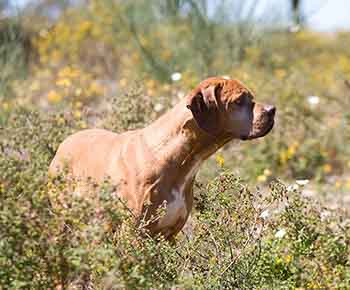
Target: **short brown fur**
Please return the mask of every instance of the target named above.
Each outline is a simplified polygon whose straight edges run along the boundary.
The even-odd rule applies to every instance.
[[[150,203],[147,213],[147,218],[156,214],[158,208],[166,203],[166,211],[164,216],[157,221],[150,224],[149,229],[152,234],[162,233],[166,238],[171,239],[182,229],[192,209],[193,197],[193,184],[195,176],[201,163],[226,143],[233,139],[252,139],[264,136],[272,129],[274,121],[275,107],[258,104],[253,102],[253,93],[239,81],[220,78],[209,78],[201,83],[187,96],[173,108],[150,125],[142,129],[118,134],[106,130],[92,129],[78,132],[68,137],[60,146],[50,166],[50,174],[58,174],[67,163],[69,172],[75,177],[82,179],[92,178],[98,183],[102,182],[104,178],[110,177],[112,183],[118,185],[118,196],[125,199],[129,208],[139,217],[144,214],[145,204]],[[83,186],[77,189],[81,194],[87,194],[88,189]]]

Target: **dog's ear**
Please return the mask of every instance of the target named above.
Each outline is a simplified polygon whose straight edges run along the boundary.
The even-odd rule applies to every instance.
[[[212,85],[206,88],[199,88],[193,92],[188,98],[187,103],[187,108],[190,109],[198,126],[203,130],[209,134],[214,136],[219,133],[220,125],[218,98],[218,86]]]

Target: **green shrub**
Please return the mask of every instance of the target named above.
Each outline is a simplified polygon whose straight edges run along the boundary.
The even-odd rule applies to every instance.
[[[28,57],[30,53],[30,35],[21,24],[19,20],[14,17],[12,18],[4,18],[0,20],[0,64],[1,68],[0,83],[0,102],[15,96],[13,89],[13,81],[23,78],[26,74]]]
[[[167,289],[174,287],[189,289],[213,289],[224,288],[257,289],[289,289],[294,288],[345,289],[350,282],[350,261],[349,252],[350,228],[348,214],[325,208],[302,196],[298,190],[288,188],[280,181],[273,181],[267,190],[252,190],[239,178],[229,171],[222,170],[217,178],[196,186],[194,211],[187,226],[177,238],[175,244],[170,244],[161,237],[149,238],[143,222],[137,223],[122,202],[113,197],[114,188],[110,186],[107,180],[94,197],[84,198],[71,195],[63,177],[47,178],[47,167],[58,145],[68,134],[79,129],[82,119],[76,119],[73,113],[51,114],[19,108],[9,113],[0,132],[0,285],[8,289],[51,289],[60,286],[64,288],[117,289]],[[65,203],[60,203],[59,196],[65,196]]]

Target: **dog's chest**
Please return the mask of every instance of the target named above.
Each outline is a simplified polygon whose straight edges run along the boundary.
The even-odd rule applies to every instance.
[[[191,185],[196,172],[197,172],[198,167],[196,167],[187,174],[184,178],[181,183],[175,185],[170,189],[169,196],[170,197],[167,201],[165,205],[165,212],[158,224],[162,228],[170,228],[178,225],[179,222],[184,223],[188,217],[190,208],[187,203],[191,202],[190,199],[193,198],[188,196],[192,190]]]
[[[173,226],[177,223],[179,219],[183,220],[187,218],[187,209],[186,202],[185,193],[175,186],[170,192],[171,196],[170,201],[166,202],[165,207],[165,213],[163,217],[161,218],[160,222],[160,226],[163,227],[169,227]]]

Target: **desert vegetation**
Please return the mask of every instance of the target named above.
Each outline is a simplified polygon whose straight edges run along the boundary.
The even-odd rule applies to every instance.
[[[38,1],[15,14],[1,18],[0,29],[0,288],[11,289],[348,289],[350,282],[350,228],[349,217],[350,193],[350,32],[326,34],[313,32],[304,28],[292,33],[281,25],[257,22],[252,16],[257,7],[242,7],[235,1],[218,1],[218,5],[209,9],[205,1]],[[149,238],[143,221],[135,224],[132,214],[123,203],[112,198],[113,189],[107,179],[96,198],[90,199],[68,196],[64,204],[57,201],[57,196],[67,190],[64,176],[50,177],[47,173],[48,166],[62,140],[72,133],[85,128],[105,128],[118,132],[144,126],[159,116],[189,92],[201,80],[214,74],[239,79],[252,89],[258,100],[275,104],[277,108],[276,125],[267,138],[249,142],[233,142],[208,159],[196,178],[194,210],[185,228],[172,244],[160,237]]]

